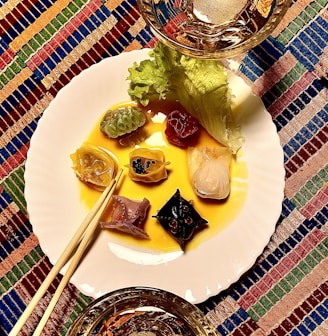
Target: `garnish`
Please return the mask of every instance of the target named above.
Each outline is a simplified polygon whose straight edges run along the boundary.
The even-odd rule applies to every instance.
[[[146,106],[151,102],[166,99],[170,101],[179,101],[186,111],[192,115],[206,130],[212,137],[222,144],[231,148],[232,152],[235,154],[241,146],[243,141],[239,126],[235,120],[231,107],[231,95],[227,80],[227,76],[222,63],[217,60],[211,60],[197,59],[182,54],[177,51],[170,48],[159,42],[154,49],[149,53],[151,59],[143,60],[139,64],[135,63],[129,70],[130,87],[128,91],[132,99]]]

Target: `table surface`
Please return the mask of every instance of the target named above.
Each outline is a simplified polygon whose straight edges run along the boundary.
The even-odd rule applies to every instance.
[[[327,0],[294,0],[284,19],[270,37],[258,46],[237,58],[241,65],[238,72],[255,94],[261,97],[275,124],[284,151],[285,189],[281,215],[272,238],[252,268],[228,289],[198,305],[208,316],[221,335],[328,335],[328,240],[327,236],[328,196],[328,146],[327,141],[328,131],[327,94],[328,42]],[[0,4],[0,95],[1,99],[0,144],[0,335],[7,335],[51,268],[51,264],[42,249],[29,221],[24,196],[24,168],[31,137],[42,114],[61,88],[82,71],[103,59],[130,50],[154,46],[155,39],[138,12],[136,0],[123,1],[119,0],[2,0]],[[64,335],[77,316],[92,299],[84,295],[70,283],[65,289],[44,330],[44,335]],[[48,303],[61,277],[57,277],[22,330],[21,335],[31,335]]]

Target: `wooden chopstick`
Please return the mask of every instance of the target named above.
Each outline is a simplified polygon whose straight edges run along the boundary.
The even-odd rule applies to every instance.
[[[72,257],[70,264],[44,314],[38,325],[38,326],[33,335],[35,336],[40,335],[53,309],[61,294],[75,270],[98,224],[98,222],[108,203],[122,174],[123,170],[121,168],[115,178],[104,191],[92,209],[88,214],[80,226],[55,264],[42,284],[9,334],[9,336],[16,336],[25,323],[37,304],[41,299],[49,286],[62,268],[68,261]],[[74,251],[76,251],[73,256],[72,255]]]

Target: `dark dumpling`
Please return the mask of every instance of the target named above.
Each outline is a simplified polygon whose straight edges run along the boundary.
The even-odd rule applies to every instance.
[[[157,215],[154,216],[162,226],[179,244],[182,250],[185,250],[186,245],[192,238],[195,233],[201,229],[206,228],[207,221],[200,216],[193,206],[192,203],[184,199],[181,195],[178,188],[174,194],[158,212]]]

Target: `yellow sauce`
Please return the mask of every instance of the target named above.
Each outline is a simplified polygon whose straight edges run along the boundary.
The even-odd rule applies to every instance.
[[[165,252],[171,252],[180,250],[179,246],[152,216],[156,215],[158,211],[174,193],[178,189],[186,200],[192,200],[195,208],[203,218],[208,221],[208,227],[196,234],[187,246],[187,251],[196,247],[203,242],[217,234],[233,221],[241,210],[245,202],[248,189],[247,174],[247,167],[241,149],[231,163],[231,192],[229,197],[223,201],[200,199],[194,193],[190,181],[187,160],[187,151],[169,144],[164,134],[165,124],[148,121],[144,128],[149,139],[139,144],[140,147],[159,148],[164,152],[165,160],[171,163],[167,166],[168,178],[160,183],[150,184],[143,184],[134,182],[127,177],[128,167],[123,167],[129,163],[129,153],[134,149],[130,147],[123,147],[119,144],[117,139],[110,139],[103,135],[99,128],[99,122],[95,125],[86,141],[105,148],[112,152],[117,158],[124,171],[121,181],[115,193],[136,200],[142,200],[145,196],[151,203],[144,229],[150,236],[150,240],[140,240],[128,235],[107,230],[108,234],[126,246],[135,247],[142,249]],[[81,183],[81,198],[90,209],[101,194]],[[202,129],[198,146],[216,147],[220,145]],[[106,213],[102,219],[106,221]],[[115,108],[122,104],[110,107]]]

